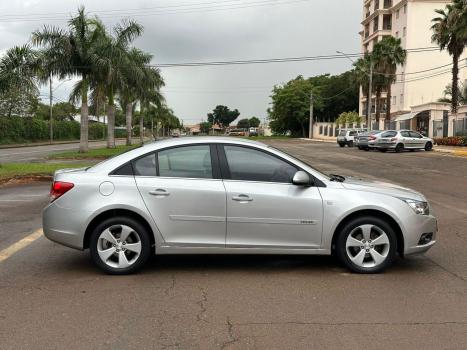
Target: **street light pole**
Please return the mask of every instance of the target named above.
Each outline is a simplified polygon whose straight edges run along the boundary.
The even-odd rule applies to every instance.
[[[50,143],[53,143],[53,108],[52,101],[53,97],[52,93],[52,74],[50,74],[49,77],[49,98],[50,116],[49,120],[50,138]]]
[[[310,93],[310,108],[309,125],[309,138],[312,139],[313,137],[313,95],[311,91]]]
[[[367,125],[368,131],[372,130],[371,120],[372,104],[372,94],[373,66],[373,62],[374,61],[370,60],[370,65],[369,82],[369,86],[368,88],[369,92],[368,97],[369,95],[369,101],[367,101]]]

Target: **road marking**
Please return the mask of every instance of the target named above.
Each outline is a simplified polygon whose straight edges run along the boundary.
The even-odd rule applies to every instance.
[[[26,247],[35,241],[43,235],[43,233],[42,229],[38,229],[29,235],[20,240],[6,248],[0,251],[0,263],[7,259],[20,250]]]

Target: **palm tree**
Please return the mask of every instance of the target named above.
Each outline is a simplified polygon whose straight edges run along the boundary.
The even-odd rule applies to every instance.
[[[129,52],[129,44],[136,38],[141,35],[143,29],[141,25],[131,20],[124,20],[113,28],[111,33],[107,32],[103,24],[99,21],[100,34],[99,42],[93,52],[92,57],[93,62],[97,69],[101,82],[106,84],[107,88],[107,124],[108,128],[107,139],[107,148],[115,148],[115,136],[114,132],[115,126],[115,96],[119,88],[125,84],[125,73],[129,75],[129,72],[136,73],[139,67],[130,59]]]
[[[371,98],[369,95],[370,90],[369,87],[369,78],[371,62],[371,58],[369,54],[365,54],[365,56],[361,58],[354,62],[355,72],[356,79],[362,89],[363,94],[366,96],[367,103],[371,103]],[[367,109],[365,112],[369,111]]]
[[[73,76],[81,78],[79,82],[81,101],[81,123],[79,152],[88,152],[88,92],[90,78],[92,77],[94,65],[92,58],[92,51],[100,37],[96,20],[87,18],[84,7],[80,7],[76,16],[71,18],[68,23],[68,30],[64,30],[54,26],[45,25],[41,31],[37,30],[32,33],[32,43],[38,46],[42,46],[49,54],[55,58],[55,67],[60,76]]]
[[[376,71],[376,81],[378,82],[387,89],[386,106],[386,119],[389,120],[391,113],[391,89],[392,85],[396,80],[396,74],[397,66],[405,63],[407,55],[407,51],[401,47],[401,39],[390,36],[386,36],[374,46],[372,53],[373,58],[376,63],[375,67]]]
[[[453,62],[451,95],[452,93],[451,106],[451,110],[453,114],[457,114],[459,95],[458,79],[459,69],[458,63],[467,43],[467,0],[454,0],[452,4],[447,4],[444,10],[440,8],[434,11],[441,16],[433,18],[434,23],[431,28],[433,30],[432,41],[438,44],[441,50],[447,50],[452,57]]]

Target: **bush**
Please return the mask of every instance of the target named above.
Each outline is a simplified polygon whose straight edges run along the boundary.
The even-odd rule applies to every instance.
[[[462,146],[467,145],[467,136],[451,136],[453,137],[434,138],[434,140],[435,144],[439,145],[452,146]]]

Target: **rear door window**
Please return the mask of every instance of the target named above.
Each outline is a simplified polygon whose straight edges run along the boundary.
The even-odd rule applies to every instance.
[[[395,137],[397,134],[397,132],[393,131],[389,131],[384,133],[380,136],[385,138],[390,137]]]
[[[194,146],[186,146],[167,149],[158,152],[158,164],[159,176],[166,177],[201,178],[213,178],[212,164],[211,160],[210,145],[196,145]]]

